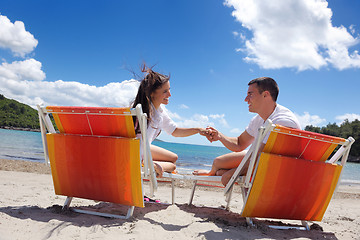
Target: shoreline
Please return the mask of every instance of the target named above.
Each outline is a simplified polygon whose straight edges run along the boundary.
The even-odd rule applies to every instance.
[[[265,219],[255,219],[256,227],[248,227],[244,218],[240,216],[243,204],[240,189],[235,189],[230,205],[230,211],[224,210],[225,200],[222,189],[202,186],[196,189],[193,205],[187,205],[191,191],[191,185],[184,182],[177,182],[175,192],[175,205],[171,205],[171,183],[160,183],[153,199],[159,199],[162,203],[145,203],[145,208],[135,208],[134,215],[129,220],[112,219],[70,212],[59,211],[65,200],[64,196],[55,195],[49,166],[44,163],[0,159],[0,214],[0,240],[29,238],[36,239],[168,239],[282,239],[359,239],[360,231],[360,186],[355,185],[343,185],[339,186],[330,203],[321,222],[313,222],[311,231],[295,230],[279,230],[268,228],[267,223],[283,225],[289,223],[299,223],[299,221],[292,221]],[[92,205],[110,212],[125,212],[125,208],[116,204],[106,203],[100,203],[88,200],[74,198],[72,206],[85,206]],[[144,182],[145,195],[148,190],[148,183]]]
[[[51,174],[50,166],[44,163],[25,160],[18,160],[0,159],[0,171],[10,171],[25,172],[43,174]]]
[[[41,132],[41,130],[40,129],[36,129],[28,128],[20,127],[4,126],[0,126],[0,129],[13,130],[24,131],[37,132]]]

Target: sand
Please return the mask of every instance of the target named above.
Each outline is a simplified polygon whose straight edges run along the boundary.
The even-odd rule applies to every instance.
[[[268,228],[267,223],[284,225],[287,221],[260,219],[255,219],[256,227],[248,227],[244,218],[240,217],[243,204],[240,190],[235,190],[230,206],[230,211],[224,210],[225,200],[221,189],[217,188],[202,187],[198,188],[195,194],[193,205],[188,205],[191,189],[190,184],[185,182],[178,182],[176,190],[176,204],[171,206],[171,188],[169,183],[160,183],[154,198],[159,199],[162,203],[146,203],[146,208],[135,208],[133,217],[127,220],[113,219],[76,213],[69,211],[64,212],[60,210],[65,200],[65,196],[56,196],[54,192],[49,167],[44,164],[15,160],[0,160],[0,240],[32,239],[360,239],[360,185],[341,185],[331,201],[322,222],[313,223],[311,231],[295,230],[279,230]],[[125,212],[126,208],[113,204],[96,202],[88,200],[74,199],[72,205],[77,206],[94,205],[110,212]],[[148,190],[147,183],[144,190]]]

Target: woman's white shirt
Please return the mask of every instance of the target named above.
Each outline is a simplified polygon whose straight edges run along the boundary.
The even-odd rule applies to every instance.
[[[171,135],[177,127],[176,123],[171,119],[163,109],[161,106],[157,109],[151,104],[152,112],[151,121],[149,121],[147,128],[147,139],[150,145],[156,138],[163,129],[167,134]],[[140,134],[136,135],[140,138]]]
[[[163,130],[170,135],[172,134],[177,127],[175,123],[167,114],[162,108],[161,106],[157,109],[151,104],[152,109],[152,113],[151,120],[148,124],[147,129],[147,139],[150,145],[154,139],[155,140],[158,135],[160,134],[161,130]],[[143,157],[143,143],[141,138],[141,134],[137,134],[137,136],[140,140],[140,153],[142,159]]]
[[[157,109],[152,105],[152,113],[151,120],[148,125],[147,132],[147,137],[150,143],[160,134],[161,130],[164,130],[167,134],[171,135],[177,127],[175,123],[167,114],[163,109],[161,106]]]

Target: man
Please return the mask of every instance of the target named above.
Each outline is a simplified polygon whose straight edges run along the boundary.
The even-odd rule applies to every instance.
[[[226,136],[217,130],[211,127],[208,128],[210,132],[207,137],[210,142],[219,141],[227,148],[234,152],[220,156],[214,159],[211,170],[197,170],[192,173],[195,175],[213,175],[222,176],[222,182],[225,186],[246,154],[246,148],[252,144],[258,133],[258,129],[264,124],[267,119],[271,119],[273,123],[288,127],[300,129],[300,125],[295,115],[288,109],[276,103],[279,91],[278,84],[271,78],[267,77],[255,78],[248,83],[248,91],[245,100],[248,104],[249,112],[258,113],[251,121],[243,133],[237,137],[230,137]],[[247,172],[244,168],[240,174],[243,175]],[[260,146],[263,147],[264,143]]]

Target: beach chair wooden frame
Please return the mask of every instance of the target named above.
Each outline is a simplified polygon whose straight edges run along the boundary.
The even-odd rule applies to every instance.
[[[157,187],[156,175],[153,164],[149,146],[146,135],[147,123],[147,116],[142,111],[141,104],[133,108],[70,107],[56,107],[52,106],[44,107],[38,106],[38,111],[42,138],[45,158],[45,162],[51,165],[52,175],[56,194],[67,196],[63,209],[68,209],[73,198],[74,197],[84,198],[92,200],[118,203],[129,206],[126,215],[112,214],[90,210],[85,210],[77,208],[70,208],[77,212],[91,214],[106,217],[127,219],[132,216],[135,206],[140,207],[144,207],[143,180],[148,178],[150,182],[150,195],[152,196]],[[105,176],[106,180],[103,180],[103,187],[110,191],[116,191],[110,196],[103,191],[104,196],[100,193],[90,193],[94,190],[90,189],[85,193],[80,190],[68,190],[69,186],[61,187],[60,185],[58,168],[65,169],[65,173],[60,172],[60,175],[67,175],[67,169],[63,166],[56,166],[55,161],[56,155],[63,155],[59,158],[70,158],[74,161],[84,161],[91,154],[95,155],[100,153],[105,155],[100,156],[96,161],[104,161],[107,157],[112,158],[107,162],[110,167],[126,155],[125,159],[132,155],[131,160],[125,160],[129,162],[132,169],[121,169],[125,173],[129,170],[130,172],[126,181],[131,181],[132,186],[128,186],[124,191],[128,192],[126,198],[120,193],[119,186],[111,188],[107,186],[116,184],[117,180],[124,180],[120,173],[110,169],[112,175],[116,175],[115,177]],[[136,139],[133,121],[133,117],[137,118],[141,132],[140,139]],[[57,133],[53,124],[48,115],[52,114],[54,118],[60,133]],[[76,144],[91,147],[82,151],[77,151]],[[85,174],[83,173],[76,173],[76,165],[74,167],[72,162],[71,168],[72,174]],[[117,153],[113,154],[106,154],[108,151],[100,149],[105,148]],[[68,182],[67,185],[77,185],[78,182]],[[94,164],[93,168],[101,168],[102,166],[98,164]],[[143,153],[143,160],[141,163],[140,154],[141,150]],[[140,151],[140,140],[144,143]],[[87,171],[94,171],[94,169],[87,169]],[[63,147],[65,149],[54,149]],[[95,146],[94,151],[91,146]],[[62,144],[65,142],[69,144]],[[133,191],[132,188],[137,189]]]
[[[271,120],[267,120],[264,126],[259,129],[259,133],[243,160],[225,188],[224,193],[228,200],[234,183],[238,182],[241,187],[244,205],[241,214],[246,220],[249,225],[253,226],[253,218],[261,218],[295,220],[301,220],[301,226],[296,228],[309,230],[309,222],[322,220],[323,216],[340,180],[342,169],[348,158],[351,146],[355,140],[351,137],[346,139],[319,134],[306,131],[288,128],[273,124]],[[239,179],[239,174],[249,160],[249,164],[246,176]],[[275,228],[282,229],[295,228],[290,226],[269,226]],[[267,136],[269,136],[264,147],[260,149],[262,144]],[[328,159],[337,146],[341,147]],[[300,198],[301,194],[306,197]]]

